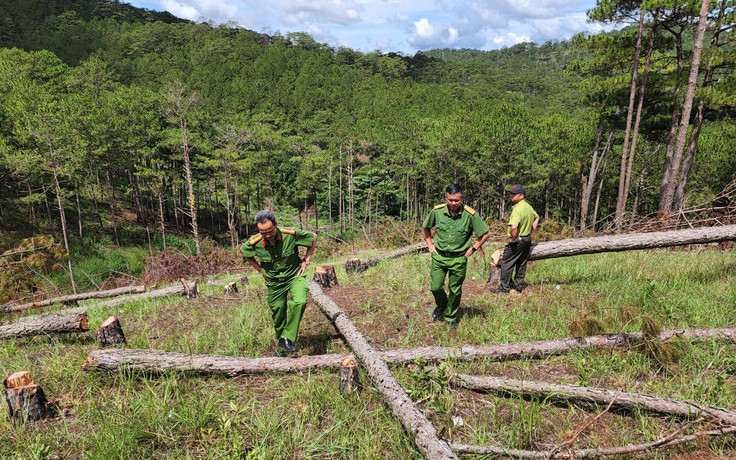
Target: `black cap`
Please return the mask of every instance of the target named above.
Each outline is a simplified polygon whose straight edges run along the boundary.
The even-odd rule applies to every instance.
[[[515,184],[509,189],[509,193],[514,194],[525,194],[525,190],[523,186],[520,184]]]

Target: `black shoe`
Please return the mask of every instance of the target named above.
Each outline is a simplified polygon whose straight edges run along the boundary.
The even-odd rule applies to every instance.
[[[284,349],[283,350],[287,353],[291,353],[296,352],[299,350],[298,349],[292,341],[287,338],[283,337],[279,340],[279,347]]]
[[[457,329],[458,325],[458,322],[454,321],[449,321],[445,323],[452,329]]]
[[[437,321],[441,318],[442,318],[444,310],[439,307],[438,307],[434,309],[432,313],[432,317],[433,321]]]
[[[499,287],[497,288],[493,288],[489,291],[495,294],[508,294],[510,290]]]

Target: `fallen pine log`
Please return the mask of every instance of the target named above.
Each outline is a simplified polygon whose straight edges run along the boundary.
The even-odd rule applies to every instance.
[[[587,254],[633,250],[652,249],[697,244],[711,243],[736,240],[736,224],[717,227],[707,227],[659,232],[638,233],[570,239],[534,243],[528,260],[538,260]],[[380,256],[376,256],[366,259],[349,259],[346,263],[346,272],[351,273],[363,271],[381,261],[398,257],[415,252],[424,251],[428,248],[425,242],[407,246]]]
[[[736,224],[726,226],[712,227],[645,233],[637,233],[543,242],[533,245],[529,260],[536,260],[596,253],[660,248],[678,246],[736,240]]]
[[[146,288],[143,284],[138,286],[127,286],[119,288],[101,291],[94,291],[58,297],[41,301],[22,304],[7,303],[0,306],[0,311],[9,312],[18,312],[36,308],[41,308],[60,303],[67,303],[96,298],[105,298],[118,296],[131,293],[140,293],[145,292]]]
[[[62,315],[56,315],[36,316],[13,323],[0,326],[0,339],[17,338],[21,337],[53,333],[60,333],[83,332],[89,330],[86,313],[78,313],[80,314]]]
[[[720,436],[736,432],[736,425],[712,430],[699,432],[684,436],[678,436],[680,430],[656,440],[646,443],[626,445],[622,446],[579,449],[556,449],[544,451],[537,451],[505,448],[496,446],[477,446],[455,443],[451,443],[451,447],[457,454],[492,455],[520,459],[576,459],[606,457],[617,455],[631,454],[648,451],[656,448],[669,447],[693,441],[705,437]]]
[[[122,369],[140,371],[145,373],[182,372],[205,375],[222,375],[228,377],[268,373],[295,373],[321,369],[338,369],[346,355],[333,354],[306,356],[290,359],[270,357],[254,358],[188,354],[148,349],[105,349],[90,351],[84,366],[87,370],[117,371]],[[643,338],[642,333],[624,333],[576,338],[566,338],[517,343],[486,345],[464,345],[460,347],[425,347],[374,352],[384,361],[391,364],[411,363],[418,357],[432,363],[450,359],[469,361],[483,359],[498,361],[540,357],[563,354],[574,350],[595,349],[606,349],[639,344]],[[679,337],[695,342],[709,340],[721,340],[736,342],[736,328],[717,329],[667,330],[657,338],[663,340]]]
[[[413,402],[404,389],[395,378],[388,366],[381,358],[353,324],[345,313],[332,299],[325,295],[319,285],[313,281],[309,281],[310,292],[315,302],[330,319],[349,345],[358,361],[363,365],[374,386],[378,389],[386,403],[405,428],[412,436],[416,445],[425,457],[429,459],[456,459],[457,457],[451,449],[446,441],[440,439],[436,430],[432,424]]]
[[[186,295],[187,291],[183,284],[178,284],[159,289],[153,290],[147,292],[125,296],[103,301],[93,306],[87,305],[54,311],[33,316],[29,316],[23,319],[39,318],[51,315],[62,315],[77,314],[85,312],[91,308],[104,307],[115,307],[126,303],[143,299],[150,299],[168,296],[177,294]],[[198,292],[197,281],[189,283],[189,293]]]
[[[353,273],[358,273],[364,271],[371,266],[378,264],[380,261],[400,257],[415,252],[425,251],[427,248],[426,242],[421,242],[416,244],[410,245],[388,253],[379,256],[375,256],[367,259],[360,259],[356,258],[350,259],[346,262],[346,271],[348,274]]]
[[[563,401],[581,404],[607,406],[632,411],[637,409],[652,413],[670,415],[685,419],[694,419],[700,417],[723,424],[736,426],[736,412],[714,407],[704,406],[667,398],[661,398],[644,394],[615,391],[593,387],[586,387],[568,384],[555,384],[537,381],[533,381],[487,376],[476,376],[461,374],[455,374],[450,382],[455,386],[475,391],[488,393],[515,394],[543,399],[547,401]]]

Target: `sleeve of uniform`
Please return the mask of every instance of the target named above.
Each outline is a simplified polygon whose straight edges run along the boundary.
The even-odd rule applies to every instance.
[[[294,235],[297,246],[311,247],[313,243],[313,238],[314,232],[309,231],[301,229],[295,229],[295,233]]]
[[[431,229],[431,228],[435,226],[436,222],[435,215],[435,211],[431,210],[425,219],[423,223],[423,228]]]
[[[513,208],[509,220],[508,226],[513,227],[518,227],[518,226],[520,222],[520,215],[517,209]]]
[[[252,245],[247,242],[246,242],[241,245],[241,251],[243,254],[245,258],[251,258],[255,257],[256,253]]]
[[[480,217],[477,212],[471,216],[471,224],[474,232],[477,236],[481,236],[489,231],[489,227],[487,225]]]

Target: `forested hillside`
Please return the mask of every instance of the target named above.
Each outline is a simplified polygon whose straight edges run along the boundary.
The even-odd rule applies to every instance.
[[[501,218],[507,210],[503,191],[512,183],[525,183],[529,198],[545,218],[577,228],[597,230],[634,221],[637,216],[673,212],[695,205],[709,206],[735,179],[733,1],[714,3],[709,11],[692,116],[680,124],[699,17],[693,6],[641,11],[622,4],[611,10],[602,6],[591,12],[591,20],[631,22],[622,31],[557,43],[523,44],[497,51],[433,50],[411,56],[328,47],[301,33],[271,36],[233,27],[190,22],[106,0],[0,2],[0,178],[0,222],[8,247],[33,234],[66,234],[71,246],[90,234],[135,243],[177,230],[234,244],[248,232],[243,226],[259,208],[269,207],[308,218],[311,226],[333,224],[344,239],[356,232],[370,233],[387,218],[418,223],[450,182],[459,182],[467,188],[467,201],[489,219]],[[134,220],[141,231],[126,234],[117,227]],[[697,131],[680,150],[677,144],[678,133]]]

